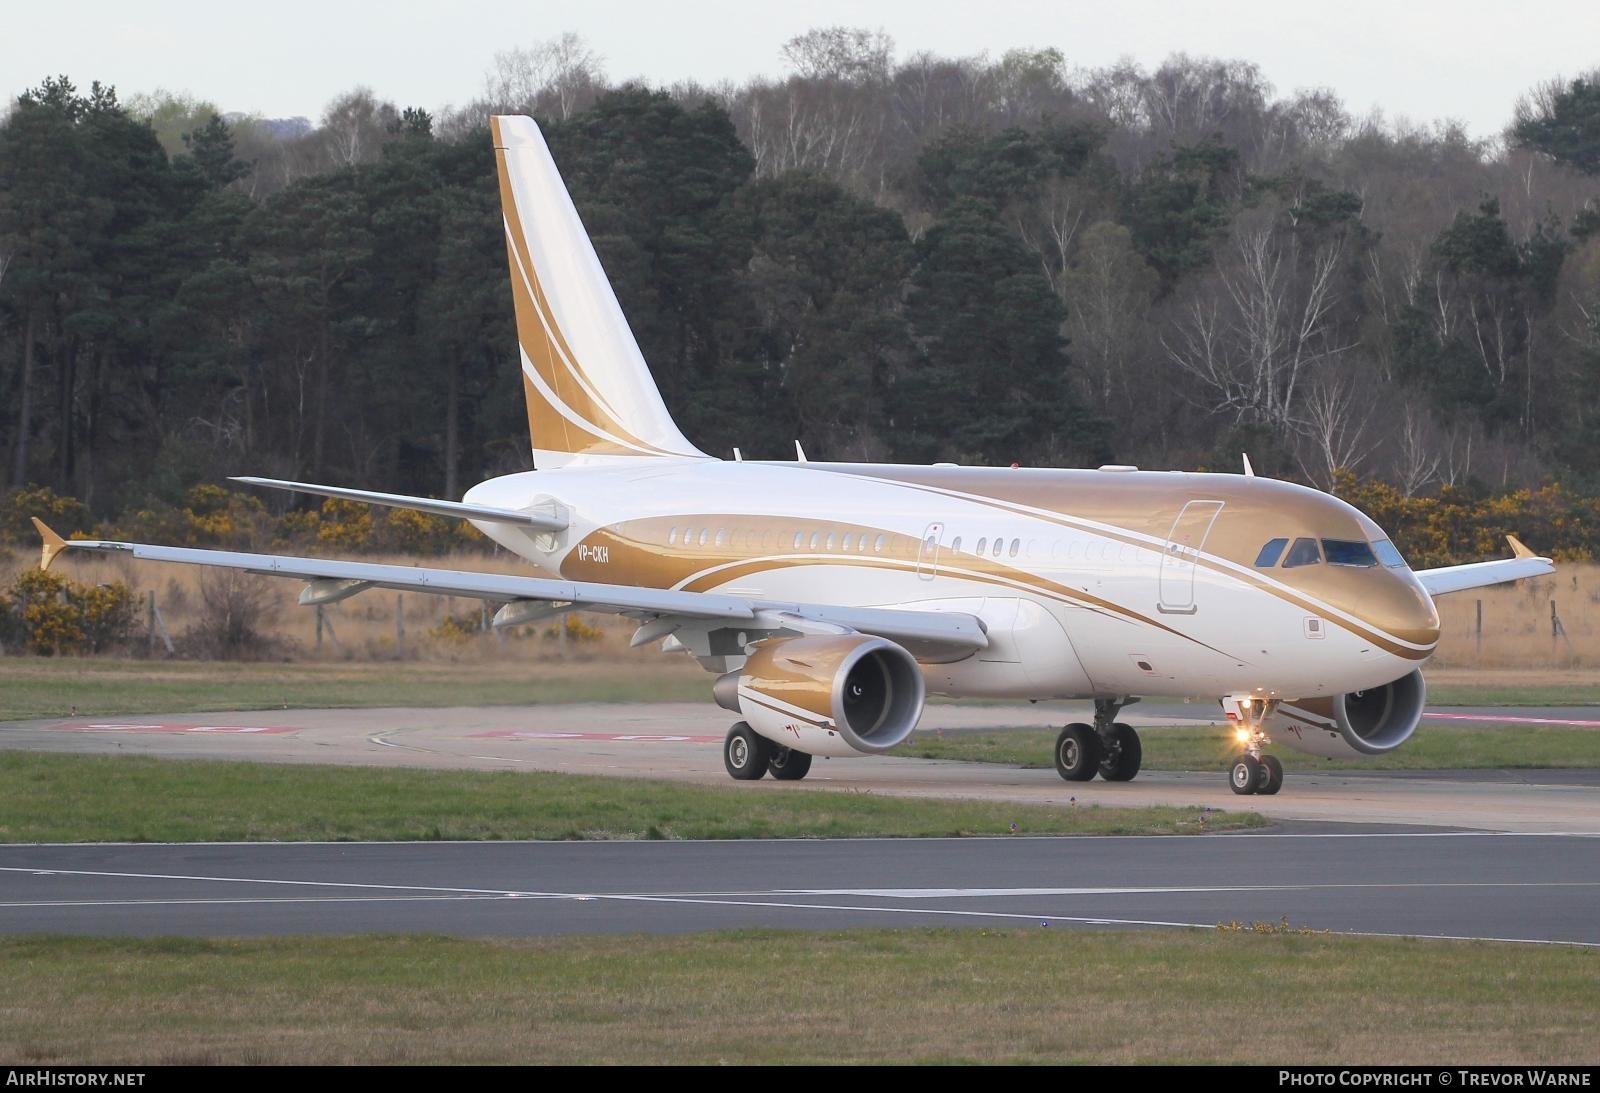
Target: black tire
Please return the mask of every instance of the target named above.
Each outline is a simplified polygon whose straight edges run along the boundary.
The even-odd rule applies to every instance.
[[[1234,762],[1229,775],[1230,785],[1234,793],[1240,795],[1251,795],[1257,793],[1262,777],[1262,764],[1253,756],[1245,754]]]
[[[1276,795],[1282,787],[1284,775],[1281,762],[1274,756],[1266,755],[1261,758],[1262,774],[1256,792],[1262,795]]]
[[[768,771],[775,780],[800,780],[805,778],[811,767],[813,758],[811,754],[797,751],[789,748],[775,747],[768,761]]]
[[[1075,722],[1066,726],[1058,736],[1055,749],[1055,765],[1060,777],[1068,781],[1089,781],[1097,773],[1102,749],[1099,736],[1090,725]]]
[[[723,753],[725,768],[730,776],[737,780],[758,780],[766,774],[774,746],[763,737],[753,731],[746,722],[738,722],[731,727],[725,739]]]
[[[1105,747],[1098,766],[1099,773],[1104,780],[1116,782],[1131,781],[1139,772],[1142,760],[1142,745],[1137,732],[1131,726],[1124,723],[1115,723],[1113,728],[1109,747]]]

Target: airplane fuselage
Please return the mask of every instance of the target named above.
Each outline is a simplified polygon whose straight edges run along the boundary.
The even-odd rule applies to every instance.
[[[1383,542],[1383,533],[1358,511],[1330,496],[1287,483],[1244,476],[1120,470],[1061,470],[687,460],[626,460],[503,476],[473,488],[466,500],[509,508],[559,507],[571,526],[555,534],[484,522],[480,529],[549,577],[780,600],[965,612],[984,620],[989,647],[948,663],[921,661],[928,690],[958,697],[1064,698],[1101,695],[1313,697],[1377,687],[1415,670],[1430,656],[1438,640],[1438,616],[1426,591],[1405,566],[1331,563],[1334,544]],[[1317,561],[1284,568],[1287,546],[1309,538],[1318,546]],[[1285,539],[1276,564],[1257,566],[1264,545]]]

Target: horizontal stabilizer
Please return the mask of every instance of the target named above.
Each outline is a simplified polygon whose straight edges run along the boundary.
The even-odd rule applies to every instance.
[[[409,509],[452,518],[518,525],[546,531],[560,531],[568,526],[568,521],[546,514],[525,512],[488,506],[306,483],[253,477],[232,477],[231,481],[256,486],[279,489],[397,508]]]

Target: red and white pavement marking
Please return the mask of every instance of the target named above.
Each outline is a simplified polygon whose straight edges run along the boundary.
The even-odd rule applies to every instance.
[[[723,742],[724,737],[720,735],[673,735],[651,734],[551,732],[499,730],[471,734],[471,738],[483,738],[628,742],[661,743],[683,743],[706,744]]]
[[[276,726],[220,726],[165,723],[89,722],[73,722],[42,727],[48,730],[58,731],[125,733],[142,733],[270,735],[293,733],[299,731],[296,727]]]
[[[1495,714],[1444,713],[1429,711],[1424,714],[1424,720],[1449,720],[1490,724],[1516,724],[1569,726],[1595,728],[1600,728],[1600,720],[1591,720],[1560,718],[1549,718]]]

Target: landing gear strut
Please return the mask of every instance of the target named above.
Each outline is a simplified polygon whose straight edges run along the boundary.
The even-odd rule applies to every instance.
[[[1075,723],[1067,725],[1058,736],[1055,751],[1055,764],[1059,775],[1067,781],[1088,781],[1098,773],[1105,781],[1130,781],[1138,774],[1142,758],[1142,746],[1137,732],[1128,724],[1114,721],[1120,710],[1139,699],[1118,697],[1095,699],[1095,724]]]
[[[1263,754],[1262,748],[1271,741],[1262,727],[1278,705],[1276,699],[1258,700],[1244,699],[1239,700],[1224,700],[1224,709],[1230,709],[1230,702],[1236,707],[1241,726],[1237,733],[1245,751],[1233,762],[1229,772],[1230,787],[1236,795],[1275,795],[1283,785],[1283,767],[1276,757]]]

